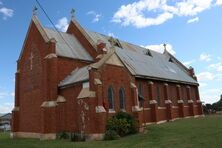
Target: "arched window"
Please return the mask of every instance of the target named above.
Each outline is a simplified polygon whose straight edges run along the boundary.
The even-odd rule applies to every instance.
[[[139,83],[139,86],[138,91],[139,95],[143,96],[143,87],[141,83]]]
[[[143,107],[143,104],[145,100],[144,97],[143,91],[143,87],[142,83],[139,83],[138,93],[139,105],[141,107]]]
[[[125,108],[125,92],[123,88],[120,88],[119,93],[120,109],[124,110]]]
[[[161,105],[160,94],[160,88],[161,87],[157,86],[157,102],[159,107]]]
[[[110,110],[114,110],[114,94],[112,86],[109,86],[108,91],[108,98],[109,108]]]

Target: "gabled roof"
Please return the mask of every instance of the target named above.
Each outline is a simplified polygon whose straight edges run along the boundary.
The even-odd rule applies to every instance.
[[[57,41],[56,46],[56,54],[59,56],[72,58],[77,59],[85,60],[89,61],[93,61],[93,59],[87,51],[80,43],[75,36],[67,33],[61,32],[58,33],[57,31],[51,29],[45,28],[44,29],[47,35],[50,39],[53,38]]]
[[[59,83],[59,87],[62,87],[70,85],[75,83],[89,80],[89,74],[88,67],[90,66],[86,66],[81,68],[76,68],[74,71],[73,70],[69,76],[68,76],[63,80]]]
[[[167,81],[177,81],[187,83],[197,84],[197,81],[189,75],[188,69],[173,56],[167,52],[163,54],[150,50],[148,55],[146,55],[147,49],[139,46],[116,39],[113,39],[120,45],[119,47],[111,45],[110,37],[102,34],[90,31],[81,27],[75,19],[70,20],[81,29],[82,33],[94,48],[98,41],[101,40],[105,43],[108,50],[113,51],[108,54],[98,62],[91,65],[91,66],[100,67],[104,62],[110,58],[112,54],[116,54],[131,73],[133,75],[137,77],[159,79]],[[46,42],[53,38],[56,40],[56,54],[59,56],[90,61],[93,61],[93,59],[87,51],[81,44],[74,35],[67,33],[62,32],[58,32],[54,30],[42,27],[36,16],[34,16],[32,20],[35,24],[39,30],[43,37]],[[88,66],[78,69],[76,69],[58,85],[61,87],[89,79]]]
[[[198,84],[196,80],[189,75],[188,68],[187,68],[173,56],[168,52],[166,51],[162,54],[163,53],[156,52],[151,49],[149,52],[152,56],[146,55],[148,49],[123,41],[117,39],[120,44],[121,44],[121,48],[117,47],[116,47],[115,51],[118,56],[131,73],[133,75],[138,76],[136,77],[151,78],[156,78],[161,79],[167,81],[178,81],[186,83]],[[102,34],[90,31],[85,29],[86,31],[95,43],[99,40],[102,40],[107,45],[105,46],[109,49],[113,47],[109,41],[110,37]],[[97,65],[99,64],[95,64],[93,65]]]
[[[148,78],[159,79],[163,79],[167,81],[177,81],[187,83],[192,83],[196,84],[197,82],[173,62],[169,62],[169,58],[163,54],[161,54],[151,51],[152,56],[150,56],[131,51],[129,50],[123,49],[116,47],[116,52],[119,57],[121,60],[131,73],[131,74],[137,76],[135,77]]]
[[[75,36],[67,33],[62,32],[58,32],[55,30],[43,27],[37,17],[37,16],[34,15],[32,18],[28,31],[26,35],[26,39],[25,40],[18,60],[20,60],[23,53],[25,44],[29,33],[30,32],[31,24],[33,24],[36,26],[40,33],[46,43],[50,41],[50,39],[54,38],[56,41],[56,54],[59,56],[71,58],[76,59],[84,60],[89,61],[93,61],[93,59],[87,51],[80,43],[76,38]]]

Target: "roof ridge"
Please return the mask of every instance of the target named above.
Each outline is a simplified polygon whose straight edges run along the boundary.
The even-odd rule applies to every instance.
[[[134,43],[129,42],[115,37],[106,35],[107,34],[99,33],[101,32],[91,31],[91,30],[87,28],[82,28],[85,29],[87,31],[91,32],[96,33],[105,37],[109,38],[110,37],[114,37],[112,38],[117,39],[121,42],[122,42],[135,46],[145,50],[150,50],[155,53],[163,55],[163,53],[158,52],[154,50],[146,48],[142,46],[138,45]]]

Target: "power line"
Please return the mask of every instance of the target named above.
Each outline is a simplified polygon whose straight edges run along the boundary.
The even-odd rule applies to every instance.
[[[49,20],[53,27],[60,36],[65,43],[71,50],[71,51],[75,56],[74,50],[73,52],[72,48],[68,43],[67,41],[66,43],[66,41],[59,30],[58,30],[53,22],[50,18],[46,11],[44,9],[41,4],[38,0],[36,0],[37,3],[43,12],[46,16],[48,20]],[[76,57],[77,59],[79,58],[77,57]]]

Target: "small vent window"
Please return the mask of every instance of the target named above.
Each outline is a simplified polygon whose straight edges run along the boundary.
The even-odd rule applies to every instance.
[[[145,50],[144,49],[144,54],[152,57],[152,55],[149,49]]]
[[[109,41],[112,46],[116,46],[117,47],[122,48],[122,47],[119,40],[117,39],[112,38],[114,37],[110,37]]]
[[[174,63],[172,57],[171,59],[170,57],[169,62]]]

